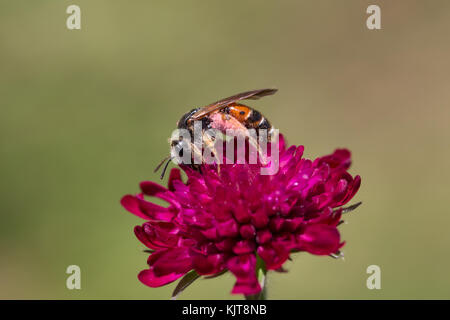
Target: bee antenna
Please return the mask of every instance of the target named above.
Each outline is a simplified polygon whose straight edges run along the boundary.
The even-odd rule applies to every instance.
[[[162,160],[157,166],[154,170],[154,173],[156,173],[164,163],[165,162],[172,157],[170,155],[166,157],[162,159]]]
[[[171,157],[169,157],[165,165],[161,175],[160,178],[162,180],[164,176],[168,166],[170,162],[173,158]]]

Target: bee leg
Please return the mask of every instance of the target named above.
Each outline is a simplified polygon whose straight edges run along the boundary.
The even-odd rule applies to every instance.
[[[217,162],[218,173],[220,173],[220,160],[217,155],[213,140],[205,137],[203,140],[203,142],[210,150]],[[212,164],[207,161],[203,155],[201,150],[199,150],[195,144],[191,144],[191,147],[193,151],[201,160],[201,164]],[[194,166],[198,166],[198,169],[202,168],[201,167],[201,166],[197,164]]]
[[[220,167],[222,160],[223,159],[220,159],[217,153],[217,149],[215,147],[215,140],[214,138],[207,135],[205,135],[203,139],[204,145],[205,143],[206,148],[208,148],[212,154],[215,160],[216,160],[217,168],[218,173],[220,173]]]
[[[191,149],[192,149],[194,154],[198,156],[201,160],[201,161],[200,165],[201,164],[205,163],[205,161],[202,153],[201,150],[199,150],[195,144],[191,143]],[[193,161],[193,165],[197,166],[199,165],[194,162],[196,161]],[[195,158],[195,157],[196,156],[192,157]]]

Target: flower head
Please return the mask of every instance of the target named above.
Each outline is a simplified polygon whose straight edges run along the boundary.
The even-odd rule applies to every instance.
[[[343,205],[350,201],[360,187],[360,176],[352,177],[347,170],[351,163],[349,150],[339,148],[333,154],[318,158],[313,161],[303,158],[303,146],[286,148],[284,138],[280,136],[279,147],[279,171],[274,175],[261,175],[258,165],[236,164],[222,164],[219,171],[214,165],[203,165],[199,171],[186,166],[181,166],[187,176],[187,181],[183,182],[179,168],[171,170],[167,188],[146,180],[140,184],[141,194],[123,196],[121,203],[130,212],[146,220],[141,226],[134,227],[136,236],[151,252],[148,261],[149,269],[140,272],[138,277],[140,281],[151,287],[158,287],[175,281],[193,269],[199,275],[216,275],[228,270],[234,274],[236,282],[231,293],[250,295],[259,293],[261,288],[256,271],[258,259],[264,262],[265,269],[280,271],[292,252],[305,251],[315,255],[329,255],[338,253],[343,244],[337,227],[341,219]],[[156,197],[168,203],[167,208],[148,201],[145,197]]]

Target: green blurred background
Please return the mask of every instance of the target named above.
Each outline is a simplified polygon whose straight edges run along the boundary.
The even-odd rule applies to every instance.
[[[123,210],[118,201],[124,194],[137,192],[140,180],[158,180],[152,169],[168,151],[168,138],[179,117],[191,107],[202,105],[244,90],[274,86],[280,90],[276,95],[254,103],[287,137],[290,143],[306,145],[306,156],[312,158],[332,152],[337,146],[352,149],[354,163],[350,173],[362,175],[363,184],[354,201],[363,201],[363,206],[346,218],[348,223],[340,228],[346,241],[344,261],[298,253],[286,266],[290,273],[270,275],[269,297],[275,299],[450,299],[449,211],[450,113],[450,2],[446,0],[346,1],[124,1],[89,0],[65,1],[1,0],[0,5],[0,216],[0,299],[45,299],[167,299],[175,285],[152,290],[138,282],[136,274],[146,267],[146,256],[132,229],[143,221]],[[229,276],[196,282],[181,297],[195,299],[229,299],[234,277]],[[379,4],[382,11],[382,30],[370,31],[365,26],[367,5]],[[66,7],[72,3],[81,6],[82,30],[66,29]],[[72,264],[81,266],[82,290],[67,290],[65,268]],[[374,263],[382,268],[381,290],[366,289],[366,268]]]

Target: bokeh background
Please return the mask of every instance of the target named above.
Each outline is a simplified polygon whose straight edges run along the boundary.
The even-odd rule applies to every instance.
[[[187,110],[244,90],[273,86],[280,89],[276,95],[253,103],[286,135],[290,143],[306,145],[306,156],[312,158],[332,152],[337,146],[352,149],[354,163],[350,173],[362,175],[362,187],[354,200],[364,204],[347,218],[340,230],[346,242],[344,261],[298,253],[287,265],[288,273],[269,277],[269,298],[280,299],[450,299],[449,211],[450,115],[450,2],[446,0],[346,1],[203,1],[121,1],[1,0],[0,9],[0,299],[167,299],[175,285],[154,289],[143,286],[135,276],[146,267],[146,254],[131,230],[143,221],[125,211],[118,202],[124,194],[137,192],[139,181],[159,179],[152,169],[168,151],[167,140],[179,117]],[[195,282],[180,298],[229,299],[234,277],[228,276]],[[379,4],[382,11],[382,30],[370,31],[365,26],[367,5]],[[366,289],[366,268],[373,263],[382,267],[382,290]],[[65,268],[73,263],[81,267],[82,290],[67,290]],[[81,6],[82,30],[66,29],[66,7],[72,3]]]

